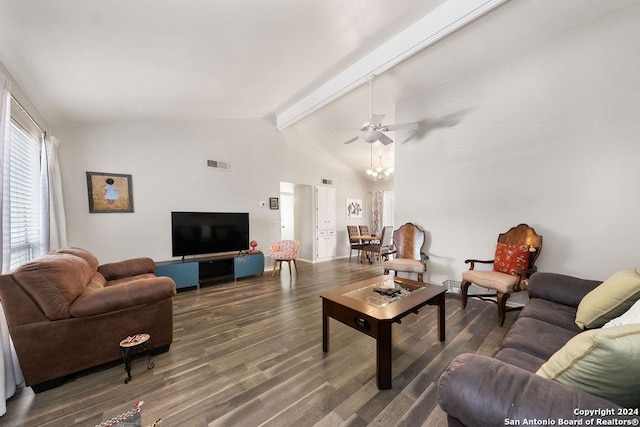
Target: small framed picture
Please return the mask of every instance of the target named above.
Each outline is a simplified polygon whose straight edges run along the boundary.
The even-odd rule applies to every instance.
[[[134,212],[132,186],[132,175],[96,172],[86,172],[89,207],[89,213],[101,213]]]
[[[269,200],[270,209],[273,210],[278,210],[279,208],[279,199],[276,197],[270,197]]]
[[[362,218],[362,199],[346,199],[346,218]]]

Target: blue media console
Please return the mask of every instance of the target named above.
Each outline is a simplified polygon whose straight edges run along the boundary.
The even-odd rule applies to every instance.
[[[175,281],[177,289],[192,287],[209,282],[218,281],[233,277],[234,280],[244,277],[255,275],[260,275],[264,273],[264,255],[261,252],[252,254],[225,255],[196,258],[184,260],[175,260],[156,263],[156,276],[169,276]]]

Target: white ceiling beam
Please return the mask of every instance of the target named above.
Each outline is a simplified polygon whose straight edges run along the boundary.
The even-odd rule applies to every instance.
[[[276,115],[277,129],[282,130],[349,92],[365,82],[370,75],[378,75],[391,68],[406,59],[503,3],[508,0],[449,0],[397,35],[389,40],[295,103]]]

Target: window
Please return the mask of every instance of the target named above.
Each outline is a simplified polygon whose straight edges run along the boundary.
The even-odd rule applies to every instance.
[[[25,263],[38,256],[40,251],[40,212],[39,203],[40,199],[39,182],[40,169],[39,160],[39,144],[38,137],[29,132],[12,118],[10,125],[10,144],[9,181],[10,207],[10,243],[11,251],[10,270]]]

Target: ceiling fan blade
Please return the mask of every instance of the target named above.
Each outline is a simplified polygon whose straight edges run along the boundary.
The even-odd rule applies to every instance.
[[[356,136],[344,142],[343,144],[352,144],[350,143],[354,142],[359,139],[359,136]]]
[[[382,130],[385,131],[409,130],[417,130],[418,128],[418,123],[401,123],[403,124],[398,124],[384,125]]]
[[[356,132],[361,130],[362,129],[350,128],[331,128],[330,131],[349,131]]]
[[[380,125],[382,121],[385,116],[384,114],[372,114],[371,118],[370,118],[368,123],[376,127],[380,126]]]
[[[380,133],[380,136],[378,140],[383,144],[386,145],[393,143],[393,140],[386,135],[382,133]]]

